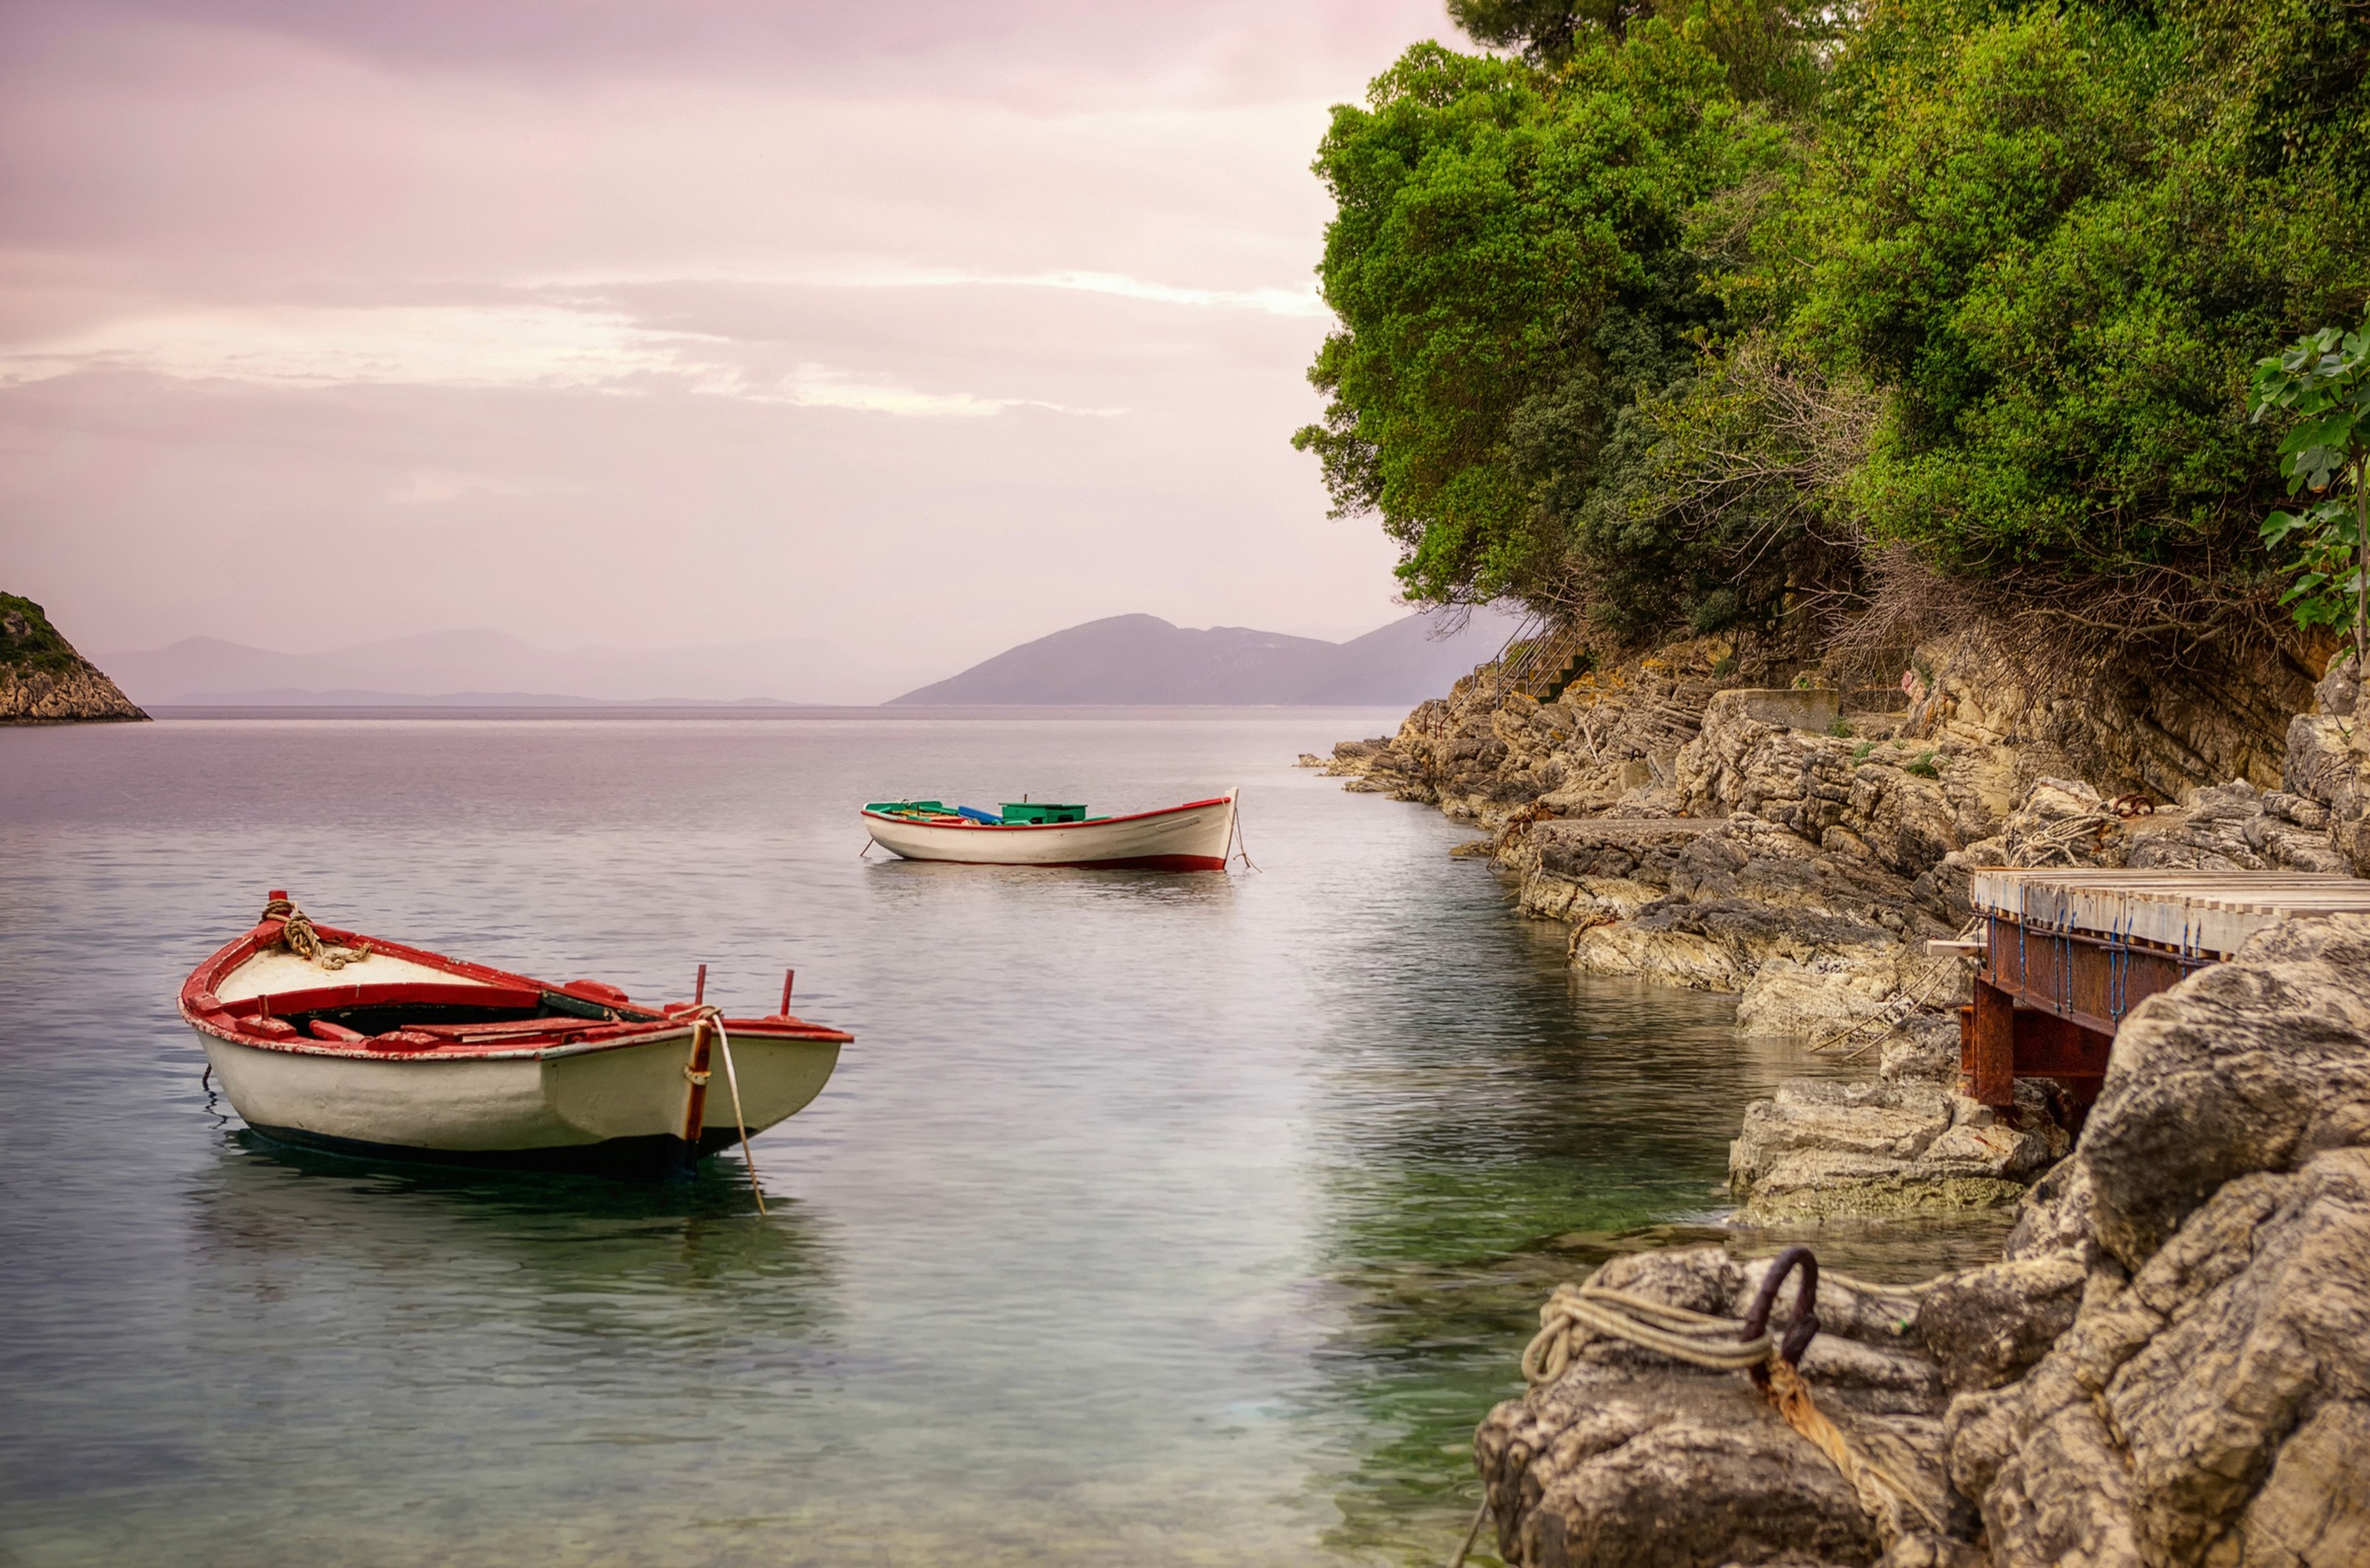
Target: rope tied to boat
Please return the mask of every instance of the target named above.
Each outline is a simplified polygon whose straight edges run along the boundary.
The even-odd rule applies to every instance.
[[[364,942],[353,947],[338,947],[324,942],[310,920],[290,899],[276,898],[269,901],[261,916],[262,920],[281,921],[280,939],[289,951],[305,961],[315,963],[333,972],[369,958],[370,943]]]
[[[1945,1527],[1903,1480],[1835,1426],[1816,1405],[1798,1363],[1820,1328],[1816,1310],[1819,1267],[1809,1247],[1793,1246],[1779,1253],[1767,1271],[1743,1321],[1663,1303],[1587,1282],[1559,1286],[1540,1309],[1540,1330],[1524,1352],[1521,1368],[1533,1388],[1554,1381],[1569,1368],[1589,1339],[1600,1336],[1619,1340],[1705,1370],[1746,1372],[1789,1427],[1821,1452],[1845,1481],[1890,1546],[1901,1530],[1887,1494],[1913,1510],[1937,1534]],[[1769,1324],[1778,1294],[1787,1276],[1799,1274],[1791,1318],[1781,1336],[1774,1337]],[[1924,1289],[1873,1286],[1832,1274],[1829,1282],[1863,1294],[1915,1296]]]
[[[752,1194],[760,1216],[767,1213],[750,1142],[728,1031],[719,1008],[712,1004],[701,1004],[688,1015],[696,1022],[710,1024],[715,1028],[736,1117],[736,1126],[742,1145]],[[710,1075],[706,1072],[695,1072],[686,1064],[685,1077],[696,1085],[705,1085]]]

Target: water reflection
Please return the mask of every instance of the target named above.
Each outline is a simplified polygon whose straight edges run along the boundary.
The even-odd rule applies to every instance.
[[[1726,1236],[1715,1222],[1727,1148],[1743,1104],[1786,1074],[1823,1066],[1784,1042],[1740,1040],[1732,1026],[1733,1000],[1570,975],[1564,963],[1560,929],[1473,909],[1458,944],[1374,968],[1340,992],[1342,1057],[1325,1078],[1325,1274],[1335,1329],[1319,1359],[1327,1376],[1310,1418],[1358,1437],[1330,1482],[1341,1518],[1326,1544],[1343,1555],[1410,1562],[1437,1561],[1454,1548],[1479,1496],[1469,1459],[1469,1432],[1490,1405],[1521,1390],[1515,1355],[1537,1327],[1537,1305],[1557,1282],[1583,1274],[1620,1251]]]
[[[421,1289],[449,1269],[492,1283],[495,1310],[509,1298],[534,1300],[545,1332],[654,1332],[677,1339],[712,1332],[711,1318],[741,1319],[757,1306],[777,1328],[811,1329],[827,1322],[835,1252],[829,1221],[792,1197],[774,1194],[759,1216],[738,1160],[710,1160],[684,1180],[646,1182],[559,1172],[485,1172],[432,1164],[362,1160],[279,1144],[242,1128],[226,1134],[223,1154],[191,1187],[193,1257],[214,1272],[209,1284],[235,1291],[237,1270],[271,1290],[292,1276],[309,1289]],[[605,1321],[550,1306],[611,1309],[645,1297],[665,1307],[664,1324]]]
[[[200,1563],[1204,1564],[1440,1561],[1469,1513],[1469,1429],[1504,1394],[1545,1290],[1618,1250],[1704,1232],[1743,1102],[1810,1061],[1734,1036],[1722,999],[1572,980],[1557,927],[1519,920],[1487,869],[1444,854],[1464,832],[1423,808],[1346,796],[1290,757],[1389,720],[1280,715],[1170,723],[306,724],[106,727],[0,738],[0,1103],[18,1111],[0,1165],[0,1551],[32,1564]],[[182,976],[274,884],[355,919],[534,973],[602,975],[641,996],[682,996],[705,960],[712,1000],[764,1008],[795,962],[803,1009],[859,1034],[822,1098],[754,1145],[774,1214],[760,1219],[729,1155],[681,1187],[357,1163],[249,1140],[198,1091],[201,1058],[169,1004]],[[1188,876],[860,862],[852,806],[904,777],[979,794],[1052,770],[1072,798],[1152,803],[1244,782],[1262,874]],[[255,776],[298,782],[257,807]]]

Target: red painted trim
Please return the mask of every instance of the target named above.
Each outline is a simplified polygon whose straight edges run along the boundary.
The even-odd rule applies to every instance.
[[[868,819],[912,826],[988,832],[1031,832],[1105,827],[1231,804],[1231,797],[1218,797],[1175,807],[1084,822],[1030,823],[980,823],[967,819],[943,819],[919,820],[867,811],[859,814]],[[1101,864],[1097,862],[1079,862],[1075,864]]]
[[[265,1007],[277,1014],[387,1001],[429,1001],[507,1007],[536,1006],[544,989],[592,998],[574,981],[564,986],[436,954],[432,951],[318,923],[315,928],[324,941],[341,947],[368,943],[372,952],[397,957],[480,983],[472,985],[441,985],[432,981],[370,982],[359,978],[341,983],[224,1003],[214,988],[229,973],[280,939],[281,921],[265,920],[217,950],[188,976],[178,997],[183,1018],[200,1033],[253,1049],[350,1058],[451,1060],[517,1054],[564,1046],[621,1049],[689,1033],[686,1024],[671,1018],[610,1023],[567,1018],[536,1020],[545,1030],[459,1041],[444,1039],[439,1031],[455,1026],[417,1026],[385,1036],[332,1042],[309,1038],[273,1016],[270,1036],[261,1031]],[[852,1043],[853,1035],[791,1017],[724,1019],[731,1033],[758,1039]],[[498,1026],[472,1028],[473,1037]]]

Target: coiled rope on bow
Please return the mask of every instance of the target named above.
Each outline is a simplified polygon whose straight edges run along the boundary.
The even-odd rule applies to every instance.
[[[268,901],[261,919],[281,921],[281,939],[289,951],[305,961],[317,963],[328,970],[335,971],[368,958],[371,946],[366,942],[354,947],[335,947],[324,942],[309,919],[290,899],[278,898]]]
[[[716,1030],[736,1118],[736,1127],[744,1151],[746,1167],[758,1212],[762,1216],[767,1213],[753,1160],[729,1037],[720,1009],[712,1004],[703,1004],[690,1014],[693,1019],[710,1023]]]

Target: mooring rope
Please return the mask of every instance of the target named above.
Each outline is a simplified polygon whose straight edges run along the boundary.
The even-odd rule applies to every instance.
[[[328,970],[335,971],[367,958],[371,952],[368,942],[350,948],[334,947],[324,942],[307,916],[289,899],[279,898],[269,901],[261,916],[263,920],[276,919],[282,922],[281,938],[289,951],[305,961],[317,963]]]
[[[1597,1335],[1618,1338],[1697,1366],[1723,1371],[1745,1371],[1768,1362],[1775,1347],[1766,1330],[1747,1340],[1737,1339],[1738,1320],[1701,1313],[1589,1284],[1558,1286],[1540,1312],[1541,1329],[1523,1353],[1522,1372],[1533,1387],[1554,1381],[1569,1366],[1579,1346]]]
[[[747,1129],[729,1038],[720,1010],[710,1004],[699,1011],[716,1029],[736,1117],[736,1126],[744,1150],[745,1164],[758,1212],[763,1216],[766,1211]]]
[[[1591,1336],[1611,1337],[1706,1370],[1748,1372],[1790,1428],[1820,1450],[1846,1482],[1890,1546],[1898,1530],[1883,1494],[1896,1495],[1939,1534],[1944,1526],[1899,1477],[1849,1440],[1816,1406],[1797,1365],[1819,1328],[1815,1303],[1820,1272],[1810,1248],[1797,1246],[1783,1250],[1770,1266],[1743,1322],[1676,1306],[1589,1283],[1559,1286],[1540,1309],[1540,1330],[1524,1352],[1521,1365],[1527,1381],[1536,1388],[1559,1377]],[[1780,1340],[1772,1338],[1769,1316],[1786,1276],[1800,1272],[1792,1318]],[[1932,1286],[1879,1287],[1830,1273],[1828,1281],[1860,1294],[1916,1296]],[[1452,1565],[1461,1564],[1472,1538],[1471,1532]]]

